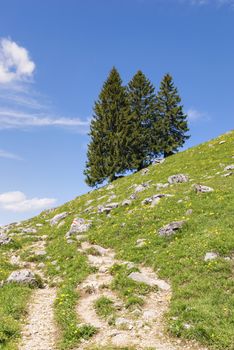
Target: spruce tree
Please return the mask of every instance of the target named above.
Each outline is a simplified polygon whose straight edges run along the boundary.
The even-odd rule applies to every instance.
[[[132,151],[131,155],[132,159],[132,169],[136,168],[138,170],[148,165],[152,156],[155,154],[157,147],[157,140],[153,139],[152,128],[153,124],[155,127],[156,117],[156,103],[155,88],[142,72],[139,70],[134,76],[128,85],[128,96],[130,107],[131,113],[131,117],[133,128],[133,133],[134,137],[132,145]]]
[[[178,91],[173,82],[173,78],[168,74],[166,74],[161,82],[160,89],[157,96],[157,120],[155,124],[154,132],[155,136],[158,140],[160,147],[161,152],[166,157],[178,151],[179,147],[183,146],[184,142],[191,136],[185,135],[188,131],[187,116],[183,111],[183,107],[181,104],[181,99],[178,93]]]
[[[129,105],[128,102],[126,88],[122,86],[122,82],[119,74],[115,67],[113,68],[104,84],[98,99],[94,107],[94,115],[91,122],[90,133],[91,140],[88,148],[86,168],[84,172],[86,176],[86,181],[91,187],[101,183],[105,180],[113,181],[118,174],[122,174],[129,169],[131,140],[131,129]]]

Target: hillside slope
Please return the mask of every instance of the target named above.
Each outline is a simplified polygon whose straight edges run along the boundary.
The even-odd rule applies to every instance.
[[[167,158],[163,163],[150,166],[148,169],[116,181],[110,185],[90,192],[54,210],[44,212],[30,220],[3,228],[2,231],[12,238],[11,242],[0,246],[0,280],[5,281],[11,272],[18,269],[26,268],[36,272],[37,283],[44,283],[46,289],[36,289],[17,283],[2,283],[0,290],[0,349],[16,349],[20,334],[20,329],[23,329],[23,342],[20,349],[45,349],[51,340],[50,349],[115,349],[114,344],[100,345],[97,339],[104,337],[108,326],[114,327],[125,309],[127,317],[141,313],[148,301],[160,294],[161,287],[156,285],[160,280],[170,287],[170,292],[162,294],[162,299],[150,305],[153,310],[161,305],[161,313],[157,315],[159,326],[155,320],[155,327],[162,333],[156,346],[140,344],[142,349],[202,349],[204,345],[211,349],[234,349],[234,282],[233,278],[234,256],[234,175],[232,170],[234,162],[234,132],[232,131],[206,143]],[[46,291],[55,298],[54,309],[56,322],[52,325],[53,308],[50,303],[47,310],[48,320],[47,341],[40,347],[34,344],[26,347],[32,333],[30,329],[25,333],[25,317],[33,321],[35,335],[40,317],[38,308],[32,307],[37,301],[36,291],[41,299]],[[92,290],[94,282],[92,278],[99,278],[99,273],[103,273],[111,278],[98,285],[98,299],[94,301],[94,308],[99,316],[100,328],[104,329],[102,336],[98,338],[98,327],[86,321],[89,309],[84,309],[82,318],[82,307],[88,299],[88,295],[84,298],[81,287],[86,283],[86,293],[91,295],[97,293]],[[134,281],[128,276],[133,272],[140,272],[146,277],[155,275],[157,283],[150,285]],[[132,338],[144,339],[143,335],[134,333],[134,326],[127,324],[120,325],[119,331],[130,331]],[[176,174],[183,174],[185,182],[168,184],[168,178]],[[181,226],[178,230],[159,231],[162,227],[173,222],[179,222]],[[145,334],[153,332],[153,322],[147,321],[142,326]],[[130,338],[130,344],[120,344],[119,349],[140,349]],[[200,193],[198,184],[212,188],[210,192]],[[57,215],[65,212],[62,218],[50,222]],[[112,249],[102,251],[99,246]],[[72,224],[73,230],[67,236]],[[118,304],[111,299],[118,298]],[[107,294],[99,293],[103,289]],[[163,341],[169,346],[163,347]],[[92,260],[95,266],[89,265]]]

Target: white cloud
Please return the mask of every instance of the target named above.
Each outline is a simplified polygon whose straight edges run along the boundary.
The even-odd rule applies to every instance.
[[[22,112],[10,109],[4,108],[0,108],[0,129],[24,129],[30,127],[46,127],[50,126],[67,127],[79,128],[79,132],[86,132],[90,122],[88,119],[84,120],[77,118],[71,118],[48,116],[39,113],[27,112]]]
[[[16,160],[21,160],[23,159],[19,156],[13,153],[0,149],[0,158],[6,158]]]
[[[11,83],[15,81],[21,81],[27,79],[31,77],[35,69],[35,63],[30,59],[28,51],[23,47],[19,46],[16,42],[5,38],[0,39],[0,84],[6,84]]]
[[[194,108],[190,108],[187,112],[188,118],[188,120],[192,122],[201,121],[201,120],[204,121],[204,120],[208,121],[210,119],[207,113],[199,111]]]
[[[52,198],[37,198],[37,197],[30,199],[28,199],[24,193],[20,191],[11,191],[13,192],[8,192],[0,194],[0,208],[7,211],[18,212],[18,213],[23,212],[30,212],[38,210],[42,210],[50,207],[54,205],[56,201],[56,199]]]

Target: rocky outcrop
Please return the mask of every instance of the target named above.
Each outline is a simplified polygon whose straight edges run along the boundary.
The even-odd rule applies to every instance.
[[[0,233],[0,246],[2,245],[6,245],[10,243],[11,243],[12,239],[9,237],[4,233]]]
[[[22,270],[13,271],[7,279],[6,283],[13,283],[24,284],[36,287],[37,285],[38,287],[38,282],[36,278],[34,273],[30,270],[26,269],[22,269]]]
[[[115,202],[117,203],[109,203],[104,206],[99,206],[98,209],[98,213],[107,213],[107,214],[112,210],[118,207],[119,205],[119,203]]]
[[[189,181],[189,177],[187,175],[181,174],[174,174],[176,175],[171,175],[168,179],[169,184],[174,184],[187,182]]]
[[[53,226],[57,225],[59,222],[60,221],[68,216],[68,213],[66,212],[62,212],[62,213],[55,215],[50,221],[50,225]]]
[[[195,184],[193,187],[195,191],[195,192],[200,193],[206,193],[213,192],[214,190],[213,188],[206,186],[198,184]]]
[[[175,231],[177,231],[182,228],[182,227],[185,223],[185,221],[175,221],[173,222],[172,222],[159,229],[158,233],[159,233],[160,236],[165,237],[171,236],[177,232]]]
[[[90,220],[88,221],[82,218],[75,218],[72,223],[70,229],[66,234],[66,238],[70,238],[71,236],[76,234],[79,233],[83,233],[88,231],[92,224],[92,222]]]

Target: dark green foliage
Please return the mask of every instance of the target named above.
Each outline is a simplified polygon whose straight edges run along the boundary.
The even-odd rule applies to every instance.
[[[187,119],[187,115],[183,111],[183,106],[180,104],[181,100],[176,87],[174,85],[172,77],[168,74],[166,74],[163,79],[161,83],[159,92],[157,96],[157,121],[155,125],[154,135],[157,138],[161,148],[161,152],[166,156],[173,154],[175,152],[177,152],[179,147],[183,146],[185,140],[190,137],[185,134],[188,130]]]
[[[116,175],[123,173],[129,168],[129,159],[131,143],[130,134],[131,136],[131,125],[129,122],[129,115],[130,117],[126,88],[122,86],[122,82],[119,73],[114,67],[110,73],[108,78],[104,84],[98,100],[95,104],[94,109],[94,115],[91,123],[90,134],[91,140],[88,149],[88,160],[85,172],[87,183],[92,186],[102,183],[107,178],[111,181],[115,179]]]
[[[137,168],[135,169],[139,170],[148,165],[152,156],[157,154],[157,150],[159,146],[156,139],[153,138],[152,130],[153,124],[156,128],[156,103],[155,88],[142,72],[138,71],[128,85],[128,95],[131,113],[131,121],[133,125],[133,132],[132,155],[131,153],[132,161],[132,169]]]
[[[139,170],[149,165],[155,157],[161,154],[167,156],[177,151],[184,143],[189,136],[185,135],[188,130],[186,116],[183,112],[183,108],[180,103],[181,99],[174,85],[172,78],[169,74],[165,75],[161,83],[160,90],[156,98],[154,87],[141,71],[137,72],[126,88],[122,85],[122,81],[116,68],[113,68],[104,84],[98,100],[95,104],[94,109],[94,115],[91,122],[90,133],[90,143],[88,147],[86,168],[84,173],[86,177],[86,183],[91,186],[94,186],[102,183],[106,180],[113,181],[117,176],[122,175],[129,171]]]

